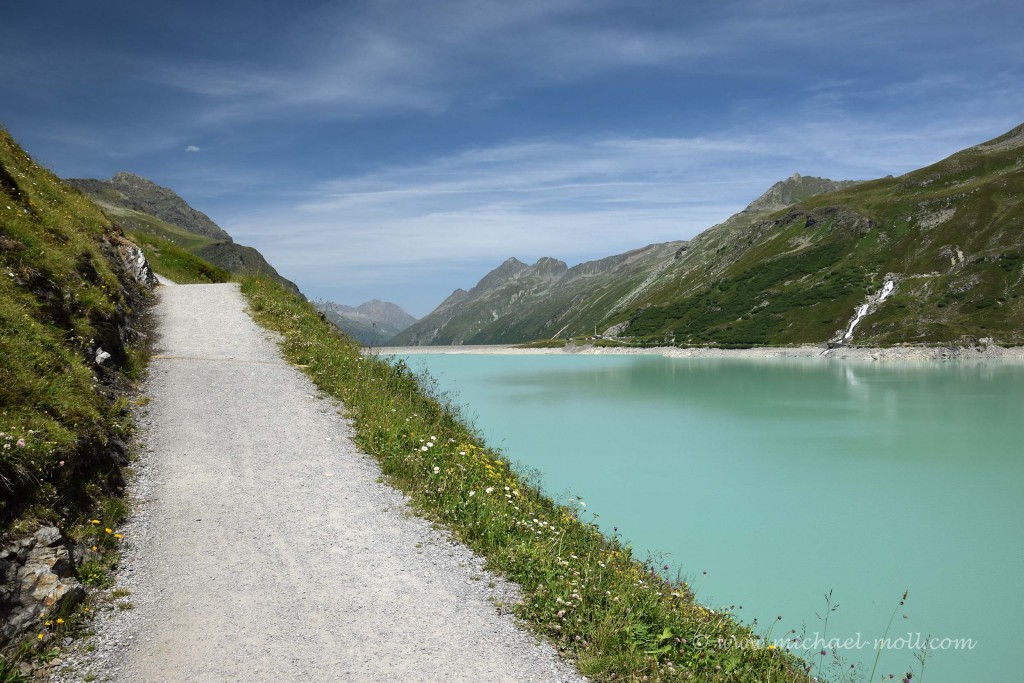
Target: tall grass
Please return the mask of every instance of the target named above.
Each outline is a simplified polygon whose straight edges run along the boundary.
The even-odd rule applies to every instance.
[[[663,569],[633,558],[630,548],[583,519],[581,503],[557,504],[510,467],[508,461],[487,446],[400,361],[393,364],[362,354],[360,346],[340,333],[305,302],[274,283],[247,277],[241,284],[257,323],[282,334],[282,349],[287,359],[304,370],[323,391],[342,400],[355,425],[357,445],[376,458],[391,483],[409,495],[416,511],[445,525],[463,542],[486,558],[489,567],[523,587],[523,602],[515,609],[533,630],[554,642],[562,653],[577,661],[581,672],[595,680],[808,681],[807,664],[790,653],[763,642],[728,613],[698,605],[687,582],[663,575]]]

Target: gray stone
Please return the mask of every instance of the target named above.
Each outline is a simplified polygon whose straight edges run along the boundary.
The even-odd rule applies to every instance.
[[[5,645],[35,629],[45,616],[79,602],[85,595],[85,591],[74,575],[75,560],[73,546],[55,527],[43,527],[30,537],[9,543],[0,554],[0,645]]]

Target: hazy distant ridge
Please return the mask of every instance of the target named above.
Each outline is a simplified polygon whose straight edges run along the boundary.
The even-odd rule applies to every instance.
[[[315,307],[344,332],[365,345],[381,345],[387,342],[397,334],[415,323],[417,319],[395,304],[375,299],[353,307],[328,301],[315,302]]]

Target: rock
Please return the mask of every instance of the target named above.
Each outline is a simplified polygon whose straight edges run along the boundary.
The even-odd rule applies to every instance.
[[[0,553],[0,645],[7,645],[22,635],[36,629],[43,616],[79,602],[85,595],[84,589],[74,576],[75,557],[72,544],[54,527],[43,527],[32,536],[6,545]]]
[[[108,444],[107,448],[112,460],[119,466],[124,467],[128,465],[130,461],[129,447],[124,441],[117,439],[111,439]]]
[[[141,249],[131,241],[123,237],[114,235],[108,238],[107,245],[109,249],[107,255],[120,266],[126,276],[142,287],[149,290],[154,289],[157,283],[156,276]]]

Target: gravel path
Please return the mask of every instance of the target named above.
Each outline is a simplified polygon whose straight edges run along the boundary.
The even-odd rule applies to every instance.
[[[482,560],[409,512],[402,494],[379,482],[377,463],[357,450],[335,403],[319,395],[308,379],[283,361],[272,337],[245,314],[245,301],[235,285],[163,286],[156,312],[160,337],[150,371],[144,453],[133,495],[144,499],[125,531],[128,544],[118,582],[131,590],[132,610],[110,610],[99,618],[90,656],[80,646],[56,680],[79,680],[91,674],[97,679],[138,683],[154,681],[584,681],[546,645],[540,644],[495,607],[495,601],[514,599],[514,589],[482,571]]]

